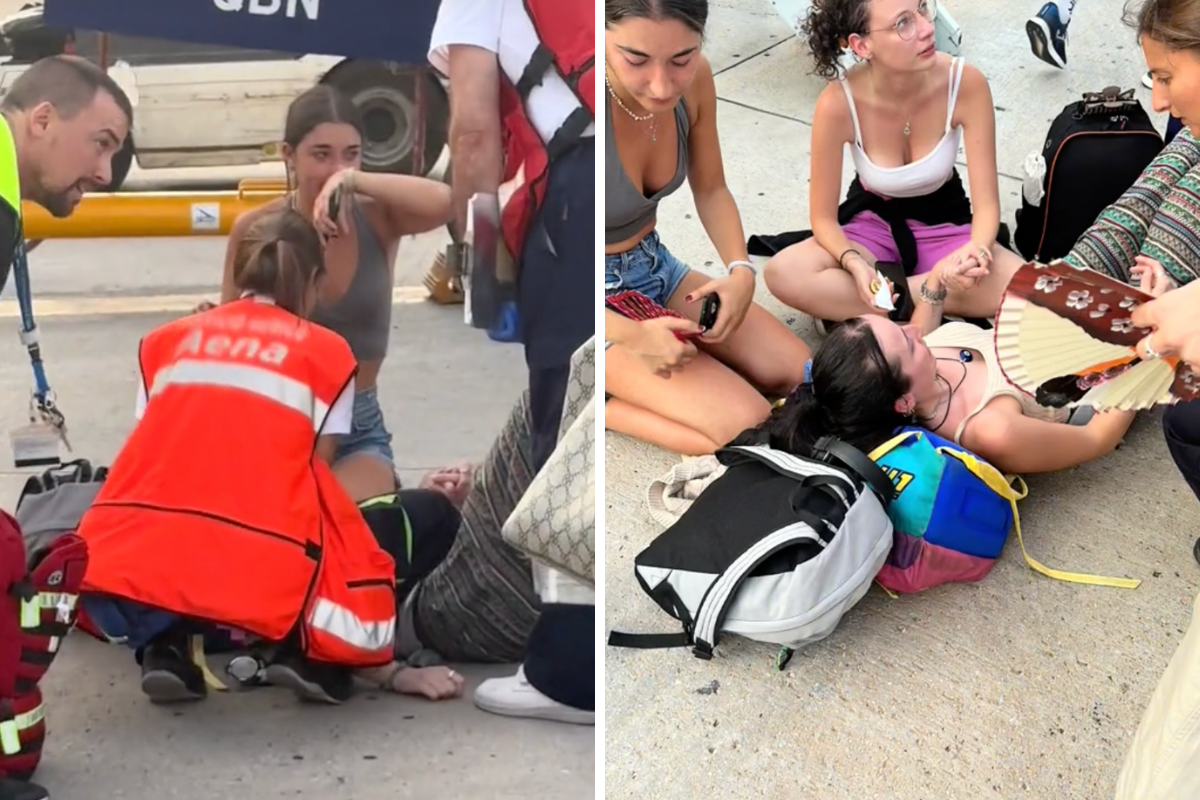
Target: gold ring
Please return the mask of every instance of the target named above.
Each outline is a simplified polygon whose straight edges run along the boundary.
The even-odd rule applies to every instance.
[[[869,286],[870,290],[873,294],[877,294],[881,288],[881,283],[877,280],[872,280]]]

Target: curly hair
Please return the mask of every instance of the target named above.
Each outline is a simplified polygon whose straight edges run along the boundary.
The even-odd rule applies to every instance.
[[[838,77],[840,70],[840,55],[847,45],[848,37],[853,34],[866,35],[870,10],[870,0],[813,0],[810,10],[801,27],[801,34],[807,41],[815,63],[813,74],[832,80]]]

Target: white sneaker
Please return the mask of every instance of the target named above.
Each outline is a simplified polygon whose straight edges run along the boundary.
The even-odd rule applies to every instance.
[[[1148,71],[1142,75],[1142,83],[1146,88],[1153,89],[1153,78],[1150,72]]]
[[[595,712],[577,709],[558,702],[544,695],[526,680],[523,664],[514,676],[486,680],[475,690],[474,701],[477,707],[489,713],[505,716],[537,719],[583,725],[594,725]]]

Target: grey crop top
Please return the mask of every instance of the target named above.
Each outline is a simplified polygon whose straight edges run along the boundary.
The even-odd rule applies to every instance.
[[[381,359],[386,355],[389,341],[393,285],[386,252],[360,206],[356,203],[351,206],[358,244],[358,260],[353,278],[344,294],[335,303],[318,305],[310,317],[311,321],[344,336],[358,362]]]
[[[670,181],[651,197],[647,197],[633,185],[628,176],[617,152],[612,123],[612,100],[606,97],[605,186],[606,244],[618,244],[635,235],[655,218],[659,202],[681,186],[687,175],[688,153],[687,147],[690,124],[685,104],[682,98],[674,108],[674,115],[678,140],[678,155],[676,172]]]

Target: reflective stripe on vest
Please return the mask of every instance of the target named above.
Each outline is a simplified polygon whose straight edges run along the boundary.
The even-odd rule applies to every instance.
[[[320,431],[331,407],[315,396],[312,388],[297,380],[270,369],[249,364],[239,364],[217,361],[183,359],[161,369],[156,375],[150,393],[151,398],[171,385],[216,386],[232,388],[250,392],[298,412],[310,420],[315,431]]]
[[[6,120],[0,116],[0,199],[7,203],[16,213],[19,220],[21,214],[20,185],[19,178],[17,156],[15,144],[11,130]]]
[[[5,755],[15,755],[21,752],[20,733],[35,726],[44,720],[45,715],[44,704],[40,704],[32,710],[15,715],[13,719],[0,721],[0,750]]]
[[[309,617],[309,624],[314,628],[330,635],[358,649],[373,652],[388,648],[394,640],[395,622],[394,617],[387,621],[365,622],[357,617],[348,609],[326,598],[317,598]]]
[[[22,600],[20,612],[20,627],[30,629],[41,627],[41,611],[47,609],[56,609],[58,621],[65,622],[70,621],[70,615],[74,610],[78,599],[77,595],[49,592],[40,592],[34,598],[27,600]]]

